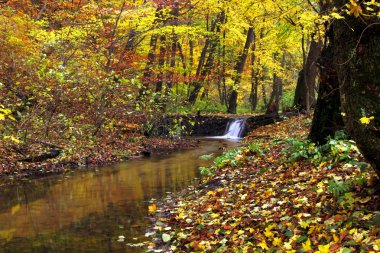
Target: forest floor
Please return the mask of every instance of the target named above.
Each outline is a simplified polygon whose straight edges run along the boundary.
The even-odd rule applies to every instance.
[[[200,185],[189,188],[181,193],[170,195],[160,203],[150,203],[149,208],[152,227],[146,234],[149,239],[148,252],[316,252],[320,253],[335,252],[380,252],[380,199],[378,187],[379,182],[369,165],[364,162],[354,143],[346,140],[338,135],[322,147],[316,147],[306,139],[311,119],[302,116],[292,118],[283,122],[262,127],[251,132],[245,139],[244,146],[228,152],[214,160],[213,166],[203,172],[208,175]]]

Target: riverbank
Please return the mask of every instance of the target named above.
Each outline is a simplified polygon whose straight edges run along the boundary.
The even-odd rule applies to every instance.
[[[321,149],[306,141],[310,119],[302,116],[293,118],[281,123],[265,126],[252,131],[245,140],[246,146],[226,153],[215,160],[208,172],[213,173],[199,186],[191,188],[178,195],[168,196],[163,203],[152,203],[150,207],[152,228],[146,235],[152,239],[147,250],[151,252],[323,252],[380,252],[380,198],[377,187],[378,181],[368,164],[364,163],[362,158],[353,142],[345,140],[342,135],[338,135]]]
[[[38,161],[29,157],[40,157],[50,153],[52,148],[44,143],[38,143],[29,146],[28,157],[21,152],[22,146],[11,143],[5,144],[0,148],[0,185],[5,185],[24,178],[37,178],[55,174],[59,174],[82,168],[94,168],[138,158],[144,156],[148,156],[152,153],[165,153],[180,149],[195,148],[197,144],[195,140],[180,138],[147,138],[140,134],[125,138],[114,138],[102,139],[91,145],[64,145],[66,148],[59,151],[60,153],[57,157],[45,159]]]

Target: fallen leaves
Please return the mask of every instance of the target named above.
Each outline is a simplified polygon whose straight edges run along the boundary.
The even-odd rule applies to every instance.
[[[380,197],[371,194],[372,174],[363,173],[366,187],[359,187],[354,179],[362,172],[358,165],[348,165],[324,160],[323,164],[314,164],[304,160],[287,163],[287,157],[282,151],[287,143],[274,143],[267,140],[259,143],[262,152],[257,152],[257,148],[241,148],[238,156],[235,152],[231,159],[239,158],[239,163],[223,161],[216,169],[215,174],[208,182],[218,182],[217,186],[207,183],[188,192],[183,196],[177,196],[174,201],[175,205],[166,208],[160,221],[173,229],[169,233],[159,229],[154,236],[157,248],[163,247],[163,234],[169,234],[171,239],[164,243],[175,247],[175,251],[190,252],[198,251],[207,252],[231,252],[231,248],[237,252],[320,252],[374,252],[380,249],[379,226],[377,219],[380,215],[379,208]],[[344,192],[339,192],[337,196],[328,191],[329,182],[334,179],[338,182],[352,181],[352,185]],[[280,129],[282,136],[287,128],[276,125],[275,129]],[[290,125],[295,125],[293,120]],[[270,130],[275,128],[271,125]]]
[[[156,204],[152,204],[148,206],[148,213],[151,214],[156,212],[157,208]]]

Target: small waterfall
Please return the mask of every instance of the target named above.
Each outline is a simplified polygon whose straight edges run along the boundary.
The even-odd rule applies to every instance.
[[[228,123],[226,128],[225,133],[222,137],[221,135],[222,138],[231,139],[237,139],[241,138],[245,129],[245,127],[246,119],[236,118],[232,119],[230,119]]]

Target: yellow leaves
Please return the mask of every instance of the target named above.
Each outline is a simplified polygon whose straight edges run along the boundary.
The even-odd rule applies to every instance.
[[[157,208],[156,204],[151,204],[153,205],[149,205],[148,208],[148,213],[151,214],[156,212]]]
[[[328,244],[326,245],[319,245],[318,247],[318,251],[314,252],[317,253],[329,253],[330,251],[330,245]]]
[[[334,242],[339,242],[339,237],[335,234],[333,234],[333,238]]]
[[[347,6],[350,13],[354,15],[356,17],[357,17],[362,14],[362,9],[360,5],[358,4],[357,0],[350,0],[350,4],[347,5],[349,6]]]
[[[309,240],[309,237],[305,243],[302,243],[302,246],[303,250],[307,251],[311,251],[312,250],[310,238]]]
[[[239,236],[244,234],[245,233],[244,230],[239,230],[238,233]]]
[[[284,244],[284,248],[287,250],[292,250],[292,246],[291,243],[292,243],[290,240],[289,242],[285,242]]]
[[[269,249],[265,240],[264,240],[257,245],[259,246],[264,250],[269,250]]]
[[[309,223],[305,221],[302,221],[302,219],[299,223],[301,227],[301,228],[306,229],[308,226],[309,228]]]
[[[15,120],[14,117],[11,116],[11,110],[9,109],[5,109],[4,106],[3,107],[0,103],[0,120],[5,120],[6,116],[11,119],[14,120]]]
[[[376,239],[378,240],[375,240],[373,247],[374,250],[379,251],[380,251],[380,239]]]
[[[12,228],[13,229],[4,230],[0,230],[0,239],[5,239],[7,241],[11,240],[13,237],[13,235],[16,231],[16,229]]]
[[[366,125],[370,124],[370,121],[374,119],[374,116],[369,116],[371,117],[364,117],[360,118],[361,125],[362,124],[366,124]]]
[[[345,18],[338,13],[334,12],[330,14],[333,18],[338,19],[343,19]]]
[[[221,216],[220,215],[219,213],[213,213],[209,216],[213,219],[215,219]]]
[[[12,141],[16,143],[20,143],[21,141],[18,139],[12,136],[4,136],[3,140],[4,139],[10,139]]]
[[[282,239],[277,237],[276,237],[274,238],[273,239],[273,243],[272,241],[273,246],[278,246],[282,245]]]
[[[272,233],[270,230],[266,229],[264,233],[264,235],[268,238],[274,237],[273,231]]]
[[[266,197],[270,197],[270,196],[274,195],[274,193],[273,189],[269,188],[271,189],[266,190],[264,194]]]
[[[357,232],[357,230],[358,229],[354,228],[350,230],[349,233],[351,235]]]
[[[19,211],[21,207],[20,204],[18,204],[14,206],[11,208],[11,214],[13,215]]]
[[[352,238],[353,238],[355,242],[360,243],[364,238],[364,237],[363,233],[357,232],[357,231],[353,233]]]
[[[207,194],[209,196],[213,196],[215,193],[212,191],[208,191]]]

